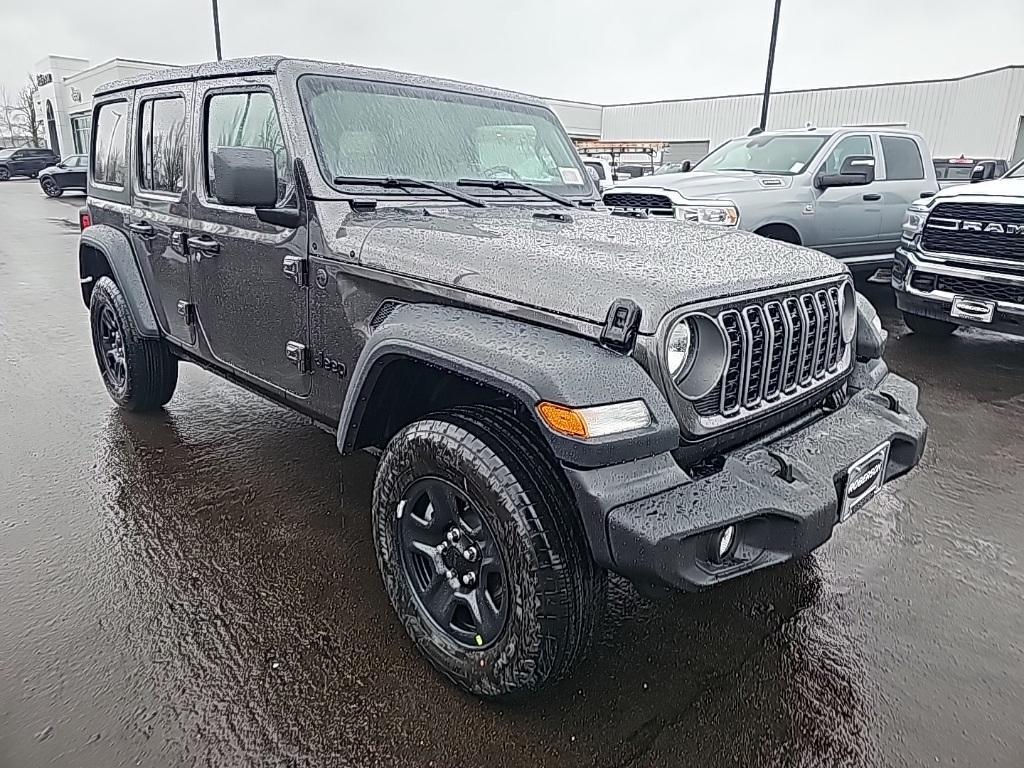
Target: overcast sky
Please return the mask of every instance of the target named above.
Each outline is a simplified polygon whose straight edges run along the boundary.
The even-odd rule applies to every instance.
[[[444,76],[551,97],[605,103],[677,98],[759,91],[763,84],[773,0],[663,0],[659,3],[622,0],[371,0],[219,0],[224,57],[277,53]],[[956,76],[1009,64],[1024,64],[1024,0],[783,0],[774,87],[784,89]],[[86,58],[96,63],[116,57],[185,64],[215,58],[209,0],[0,0],[0,83],[19,87],[38,60],[51,53]]]

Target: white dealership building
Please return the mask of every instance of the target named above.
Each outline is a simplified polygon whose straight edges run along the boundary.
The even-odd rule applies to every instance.
[[[1024,158],[1024,65],[1015,65],[949,79],[774,92],[770,101],[769,128],[801,128],[807,126],[899,126],[917,130],[925,136],[936,156],[994,157],[1015,160]],[[699,158],[723,140],[745,134],[760,120],[761,94],[740,95],[607,105],[552,99],[546,99],[574,139],[618,143],[642,142],[664,144],[663,161]],[[88,151],[92,93],[101,83],[172,65],[117,58],[94,66],[87,60],[51,55],[37,63],[33,76],[40,89],[35,102],[49,145],[62,155]]]

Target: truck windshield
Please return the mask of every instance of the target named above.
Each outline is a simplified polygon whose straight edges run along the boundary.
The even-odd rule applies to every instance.
[[[1009,171],[1005,176],[1007,178],[1024,178],[1024,162],[1021,162],[1014,168]]]
[[[814,134],[810,135],[765,135],[735,139],[720,146],[695,165],[693,171],[728,171],[733,170],[786,175],[795,175],[803,172],[830,136]]]
[[[543,107],[454,92],[328,76],[304,75],[299,79],[299,90],[313,143],[321,169],[328,181],[343,176],[351,183],[357,178],[405,177],[449,184],[472,179],[521,181],[565,195],[590,195],[593,183],[553,113]],[[495,192],[507,197],[509,191]]]

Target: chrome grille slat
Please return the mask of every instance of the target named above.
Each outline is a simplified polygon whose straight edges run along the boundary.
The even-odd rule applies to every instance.
[[[847,359],[847,345],[842,343],[840,323],[840,286],[830,286],[780,298],[773,298],[729,307],[718,312],[716,320],[726,339],[726,364],[723,376],[709,395],[701,399],[700,415],[737,418],[768,403],[812,391],[841,373],[840,367]]]

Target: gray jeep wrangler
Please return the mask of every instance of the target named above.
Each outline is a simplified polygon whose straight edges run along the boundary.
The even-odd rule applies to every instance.
[[[277,58],[256,58],[155,72],[105,86],[95,95],[88,206],[82,212],[80,274],[99,370],[112,399],[129,410],[159,409],[173,397],[179,362],[192,362],[301,414],[336,437],[341,453],[370,448],[380,453],[372,503],[376,550],[385,588],[409,636],[433,665],[466,690],[488,698],[534,691],[566,674],[585,652],[604,599],[607,570],[623,574],[645,592],[702,589],[802,555],[821,545],[886,482],[907,472],[920,459],[926,435],[914,385],[888,371],[881,357],[886,337],[870,304],[855,294],[847,268],[822,253],[740,232],[679,223],[630,221],[595,210],[599,194],[555,116],[538,101],[517,94],[392,72]]]

